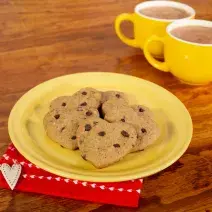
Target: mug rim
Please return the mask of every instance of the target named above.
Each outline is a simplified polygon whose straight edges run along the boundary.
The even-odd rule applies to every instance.
[[[174,39],[187,44],[197,46],[212,47],[212,44],[205,44],[193,42],[187,41],[182,39],[175,36],[171,33],[172,30],[178,28],[185,26],[203,26],[212,28],[212,21],[203,20],[199,19],[192,19],[190,20],[179,20],[175,21],[167,26],[166,31],[167,34]]]
[[[188,5],[183,3],[172,1],[160,0],[162,1],[147,1],[137,4],[134,9],[134,12],[138,15],[147,19],[155,21],[164,22],[170,23],[171,22],[178,20],[185,20],[190,19],[194,17],[196,13],[194,9]],[[190,15],[184,18],[178,19],[167,19],[155,18],[148,16],[145,15],[139,12],[140,9],[145,8],[151,7],[152,6],[167,6],[184,9],[184,10],[190,14]]]

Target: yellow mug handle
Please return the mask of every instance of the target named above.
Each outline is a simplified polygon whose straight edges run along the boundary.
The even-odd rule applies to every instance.
[[[121,40],[126,44],[133,47],[139,47],[136,43],[135,37],[134,39],[131,39],[125,36],[122,32],[120,27],[122,22],[125,21],[131,21],[134,25],[134,14],[124,13],[116,17],[115,24],[115,29],[116,33]]]
[[[147,40],[144,45],[144,54],[147,60],[151,65],[157,69],[158,69],[165,72],[169,72],[169,69],[166,62],[162,62],[157,60],[153,57],[149,51],[149,47],[150,43],[152,43],[154,41],[162,42],[164,46],[165,42],[164,44],[164,38],[154,35],[147,39]]]

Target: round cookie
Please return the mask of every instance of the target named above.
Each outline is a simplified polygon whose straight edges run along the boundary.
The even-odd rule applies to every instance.
[[[50,107],[51,109],[60,108],[74,109],[79,107],[90,108],[94,108],[96,109],[100,107],[102,97],[102,93],[101,92],[96,90],[97,89],[89,88],[83,88],[71,96],[62,96],[55,99],[51,102]]]
[[[83,139],[78,140],[78,145],[81,152],[83,158],[91,162],[95,167],[99,168],[103,168],[108,166],[122,159],[126,155],[131,152],[132,149],[135,145],[137,138],[137,134],[135,129],[133,126],[126,123],[109,123],[103,120],[97,118],[92,120],[91,119],[87,120],[81,122],[78,132],[81,137],[83,134]]]
[[[130,124],[134,126],[137,132],[138,136],[138,138],[135,146],[132,151],[135,151],[142,150],[148,146],[154,143],[159,136],[159,130],[153,118],[152,112],[146,107],[138,105],[134,106],[131,107],[124,104],[118,104],[112,100],[109,100],[103,104],[102,109],[105,115],[104,114],[104,119],[111,123],[118,122],[122,122]]]
[[[79,125],[79,121],[81,120],[88,119],[94,117],[98,117],[99,115],[98,111],[95,109],[88,109],[80,108],[72,110],[70,110],[63,108],[58,108],[52,110],[45,115],[44,120],[44,127],[49,138],[50,138],[61,145],[62,146],[73,150],[77,148],[78,147],[76,133]]]
[[[102,103],[103,103],[109,100],[122,100],[126,102],[127,103],[128,103],[128,99],[126,95],[127,94],[122,93],[124,92],[114,91],[105,91],[107,92],[103,92],[102,95]]]

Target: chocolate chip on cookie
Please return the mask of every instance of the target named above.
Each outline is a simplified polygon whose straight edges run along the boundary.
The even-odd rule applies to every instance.
[[[139,112],[144,112],[144,109],[143,108],[139,108]]]
[[[121,146],[118,144],[114,144],[112,145],[116,148],[119,148]]]
[[[87,104],[88,103],[84,102],[79,105],[81,106],[86,106]]]
[[[74,140],[78,137],[74,136],[71,136],[73,137],[70,139]]]
[[[86,116],[91,116],[92,114],[92,112],[90,110],[86,112]]]
[[[97,134],[100,136],[105,136],[106,133],[103,131],[102,131]]]
[[[90,124],[86,124],[85,127],[85,131],[90,131],[92,128]]]
[[[123,122],[125,122],[125,119],[123,118],[120,120]]]
[[[146,133],[147,132],[145,128],[141,128],[142,133]]]
[[[59,113],[58,115],[57,113],[54,117],[56,118],[54,119],[59,119],[60,117]]]
[[[87,95],[87,92],[83,91],[82,94],[83,95]]]
[[[127,131],[123,130],[122,129],[121,134],[125,137],[129,137],[129,135]]]

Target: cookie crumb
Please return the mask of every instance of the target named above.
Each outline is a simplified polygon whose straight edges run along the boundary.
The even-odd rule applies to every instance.
[[[125,130],[122,130],[121,133],[124,137],[129,137],[128,131],[127,133]]]
[[[118,144],[114,144],[112,145],[116,148],[119,148],[121,146]]]

